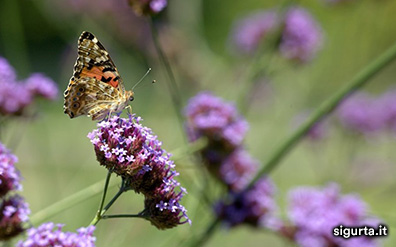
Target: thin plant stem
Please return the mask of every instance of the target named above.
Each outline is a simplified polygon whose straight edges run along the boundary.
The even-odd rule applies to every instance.
[[[94,218],[89,225],[96,225],[102,218],[105,213],[115,202],[126,190],[125,185],[125,181],[123,180],[120,188],[116,195],[112,198],[108,204],[101,210],[99,214],[96,214]]]
[[[155,48],[158,54],[162,64],[163,64],[167,73],[169,80],[167,84],[172,100],[175,110],[181,124],[183,120],[181,113],[181,95],[177,85],[177,83],[173,72],[168,59],[163,50],[158,37],[158,32],[153,20],[150,16],[149,20],[152,37]]]
[[[392,62],[396,57],[396,42],[391,47],[382,54],[371,63],[364,68],[357,74],[342,88],[331,97],[319,106],[308,119],[305,123],[300,126],[292,135],[283,142],[281,144],[269,158],[265,165],[256,175],[249,185],[250,188],[261,176],[269,173],[274,170],[286,155],[306,134],[314,125],[316,123],[321,120],[334,111],[339,104],[347,97],[365,85],[380,71]]]
[[[97,216],[101,216],[100,215],[103,209],[106,196],[108,187],[110,180],[112,172],[109,170],[107,174],[105,183],[102,196],[101,200],[97,214]]]

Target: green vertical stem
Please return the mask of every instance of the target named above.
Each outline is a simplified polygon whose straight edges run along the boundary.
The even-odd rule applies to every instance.
[[[305,135],[313,126],[315,123],[324,118],[333,111],[340,103],[344,99],[363,86],[380,71],[392,62],[396,57],[396,42],[387,50],[371,63],[364,68],[343,87],[330,98],[319,106],[313,113],[306,122],[299,127],[290,137],[283,142],[269,158],[264,167],[256,175],[249,185],[250,188],[260,177],[273,171],[279,163],[286,155]]]
[[[109,170],[106,177],[104,188],[101,200],[97,214],[97,216],[101,216],[100,215],[103,209],[106,196],[108,187],[110,180],[112,172]]]
[[[156,50],[158,54],[162,64],[163,64],[167,73],[169,80],[167,85],[173,102],[176,113],[179,119],[180,123],[183,123],[183,119],[181,115],[181,95],[173,72],[168,59],[163,50],[158,37],[158,32],[155,26],[154,22],[152,18],[149,18],[150,27],[153,41]]]

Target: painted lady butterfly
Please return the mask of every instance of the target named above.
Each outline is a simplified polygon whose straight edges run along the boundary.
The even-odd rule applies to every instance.
[[[78,55],[77,60],[74,66],[74,72],[71,78],[68,86],[64,93],[64,113],[69,115],[70,118],[86,115],[94,120],[102,120],[113,112],[118,112],[124,109],[128,104],[128,102],[134,100],[133,91],[126,91],[121,78],[115,65],[111,59],[107,51],[94,35],[89,32],[83,31],[78,41]]]

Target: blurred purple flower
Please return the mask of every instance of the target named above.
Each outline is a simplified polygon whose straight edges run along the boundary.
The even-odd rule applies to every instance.
[[[386,127],[391,131],[396,133],[396,90],[394,89],[387,92],[386,92],[377,99],[377,105],[376,103],[378,114],[382,113],[381,115],[383,116],[385,123]]]
[[[25,241],[21,241],[15,246],[20,247],[46,247],[50,246],[59,247],[94,247],[96,238],[93,235],[95,228],[94,226],[90,226],[86,228],[81,228],[77,230],[77,233],[67,232],[63,232],[62,229],[63,225],[60,224],[56,225],[52,222],[48,222],[43,224],[36,228],[30,228],[27,232],[27,238]]]
[[[264,42],[267,35],[281,27],[280,33],[279,48],[280,53],[287,59],[294,60],[301,62],[306,62],[312,59],[322,45],[323,37],[322,31],[319,25],[305,9],[296,7],[287,10],[285,16],[281,18],[280,14],[272,10],[259,12],[252,14],[237,22],[232,32],[231,39],[233,44],[237,50],[243,53],[251,53],[255,52],[261,43]]]
[[[1,57],[0,58],[0,83],[11,81],[15,81],[16,79],[16,74],[14,69],[8,62],[5,58]]]
[[[346,128],[356,132],[366,134],[370,134],[375,133],[381,131],[385,127],[389,112],[383,106],[383,102],[377,100],[373,97],[365,93],[356,93],[343,101],[339,107],[338,112],[338,117],[342,125]]]
[[[204,136],[214,141],[219,142],[223,145],[232,149],[232,150],[241,145],[249,126],[247,122],[239,115],[234,105],[224,101],[222,99],[215,96],[209,92],[203,92],[190,99],[188,104],[184,111],[187,118],[187,128],[189,129],[190,139],[193,141],[199,137]]]
[[[58,94],[58,90],[57,86],[53,80],[40,73],[33,73],[26,81],[26,86],[29,91],[34,95],[41,96],[45,98],[50,100],[54,100],[56,99]]]
[[[215,206],[215,211],[218,218],[222,220],[225,225],[232,227],[244,223],[257,227],[264,227],[271,222],[274,213],[277,208],[274,198],[275,190],[275,186],[269,178],[262,178],[256,182],[256,184],[251,188],[245,191],[238,193],[231,193],[231,201],[220,201]]]
[[[4,241],[14,237],[24,231],[23,224],[28,222],[28,215],[30,214],[30,210],[28,205],[23,198],[17,195],[12,196],[6,199],[2,199],[0,206],[0,240]]]
[[[323,120],[314,124],[311,128],[306,134],[309,139],[313,141],[316,141],[324,139],[327,136],[328,132],[329,125],[327,121]],[[307,119],[309,117],[310,111],[304,111],[296,116],[293,120],[293,128],[296,128],[302,125]]]
[[[288,216],[294,228],[294,233],[291,237],[300,245],[304,247],[318,246],[345,246],[349,247],[356,246],[364,247],[372,246],[376,246],[374,240],[367,237],[355,237],[353,241],[333,236],[333,228],[340,225],[347,226],[358,226],[367,225],[369,218],[367,212],[367,205],[356,195],[341,195],[337,184],[331,184],[323,189],[308,187],[302,187],[291,190],[289,194],[289,209]]]
[[[316,53],[322,46],[322,41],[323,37],[321,28],[318,24],[313,18],[305,9],[296,7],[288,10],[285,17],[284,24],[284,28],[280,45],[280,51],[283,56],[288,59],[297,60],[301,62],[306,62],[312,59]]]
[[[236,150],[224,161],[220,168],[220,174],[222,181],[226,183],[232,191],[239,191],[243,189],[251,180],[255,174],[259,165],[259,162],[251,157],[247,151],[243,150]]]
[[[167,0],[128,0],[130,5],[138,15],[155,15],[162,11],[167,5]]]
[[[5,59],[0,57],[0,114],[7,115],[21,115],[26,107],[33,103],[33,99],[35,95],[39,95],[51,100],[55,99],[57,91],[56,84],[50,79],[40,74],[34,74],[26,80],[26,83],[16,81],[16,75],[14,70]]]
[[[17,161],[17,157],[11,153],[8,149],[6,149],[4,145],[0,143],[0,198],[4,197],[9,192],[12,190],[22,190],[22,186],[20,182],[21,178],[19,171],[18,171],[14,165]]]
[[[252,53],[257,50],[257,49],[264,40],[269,33],[276,27],[278,20],[277,13],[274,11],[262,11],[255,13],[251,14],[238,21],[234,26],[232,33],[232,40],[233,44],[237,50],[243,53]]]

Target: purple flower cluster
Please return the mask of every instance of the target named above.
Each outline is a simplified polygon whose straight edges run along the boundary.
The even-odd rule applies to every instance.
[[[254,174],[259,163],[253,159],[243,148],[243,141],[249,127],[247,121],[239,115],[234,105],[228,103],[208,92],[203,92],[190,99],[189,103],[185,109],[186,123],[186,129],[190,140],[193,141],[202,137],[207,138],[208,144],[201,152],[205,164],[210,172],[228,186],[232,190],[240,190],[248,183]]]
[[[162,143],[158,141],[151,129],[140,124],[142,119],[133,115],[126,119],[115,116],[105,121],[98,123],[98,129],[93,130],[88,136],[94,146],[97,158],[100,164],[123,178],[129,188],[138,193],[142,193],[145,197],[145,204],[146,208],[144,212],[145,216],[157,227],[161,229],[170,228],[190,221],[186,213],[186,209],[179,203],[186,191],[175,178],[179,174],[174,170],[175,166],[174,162],[170,158],[171,155],[161,148]],[[176,188],[180,188],[180,192],[176,192]]]
[[[155,15],[161,12],[167,5],[167,0],[129,0],[130,5],[138,15]]]
[[[253,187],[238,193],[231,193],[231,200],[223,201],[218,202],[215,206],[215,211],[219,219],[229,227],[236,226],[243,223],[251,225],[255,227],[263,227],[267,226],[272,222],[273,214],[277,208],[274,198],[275,190],[275,186],[269,178],[262,178],[256,182],[256,183]]]
[[[320,48],[322,43],[322,33],[321,29],[317,23],[312,17],[305,9],[299,8],[291,8],[286,14],[284,22],[284,29],[282,35],[281,43],[279,48],[282,55],[287,59],[296,60],[304,62],[311,60]]]
[[[267,35],[271,33],[277,25],[278,19],[277,15],[275,11],[265,11],[262,12],[251,14],[243,19],[236,23],[232,35],[232,39],[236,48],[242,52],[248,54],[253,53],[257,49],[261,42],[265,39]]]
[[[366,93],[356,93],[345,100],[339,107],[337,114],[342,126],[349,130],[359,133],[371,135],[386,130],[396,131],[396,91],[390,91],[376,97]]]
[[[17,161],[17,157],[14,155],[0,143],[0,198],[4,197],[8,193],[13,190],[20,190],[22,189],[22,185],[20,183],[21,177],[19,172],[15,166],[15,164]]]
[[[50,246],[63,247],[94,247],[96,238],[93,235],[95,228],[94,226],[90,226],[86,228],[81,228],[77,230],[77,233],[69,232],[63,232],[62,229],[63,225],[60,224],[56,225],[51,222],[47,222],[36,228],[32,228],[27,231],[27,238],[25,241],[21,241],[15,246],[20,247],[46,247]]]
[[[20,184],[21,178],[20,174],[15,165],[17,161],[17,157],[10,152],[4,145],[0,143],[0,240],[7,240],[23,232],[23,224],[28,221],[28,216],[30,212],[28,204],[24,202],[23,198],[13,192],[22,190],[22,185]]]
[[[24,231],[23,227],[23,223],[25,223],[29,220],[28,215],[30,214],[30,210],[28,205],[23,198],[18,195],[12,195],[14,196],[9,196],[5,198],[2,198],[0,206],[0,240],[7,240],[19,234]]]
[[[275,33],[277,28],[281,28],[280,33],[279,50],[281,55],[287,59],[294,60],[301,62],[306,62],[312,59],[317,52],[321,48],[323,36],[322,31],[318,24],[313,18],[304,8],[294,7],[288,10],[282,18],[277,12],[272,10],[255,13],[239,21],[235,26],[232,33],[232,40],[236,49],[243,53],[252,53],[257,50],[261,43],[265,41],[265,37],[271,33]]]
[[[248,152],[244,150],[236,150],[224,161],[220,167],[220,172],[221,178],[229,187],[233,191],[240,191],[244,189],[248,184],[256,173],[257,169],[259,166],[259,162],[250,156]]]
[[[305,247],[318,246],[339,246],[352,247],[357,246],[362,247],[377,246],[375,241],[367,237],[356,237],[352,239],[345,239],[333,236],[333,228],[340,225],[347,226],[373,225],[374,222],[378,223],[378,220],[368,217],[366,204],[356,195],[341,195],[338,185],[331,184],[323,189],[308,187],[302,187],[294,189],[289,193],[289,210],[288,215],[292,225],[291,227],[284,227],[281,231],[287,232],[287,235],[301,246]]]
[[[15,71],[5,58],[0,57],[0,114],[7,115],[21,115],[26,107],[33,103],[35,96],[40,96],[50,100],[54,100],[58,93],[57,85],[49,78],[39,73],[35,73],[26,79],[24,83],[16,81],[16,75]]]

